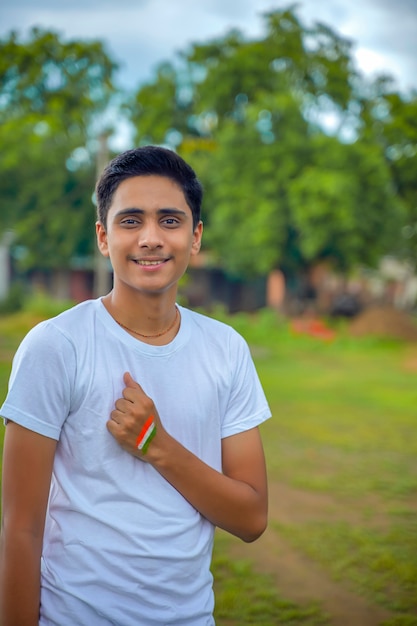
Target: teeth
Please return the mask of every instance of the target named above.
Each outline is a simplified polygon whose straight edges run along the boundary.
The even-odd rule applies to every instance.
[[[162,261],[151,261],[141,260],[136,262],[138,263],[138,264],[147,266],[151,266],[158,265],[162,263]]]

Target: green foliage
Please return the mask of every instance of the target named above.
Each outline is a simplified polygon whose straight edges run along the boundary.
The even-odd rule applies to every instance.
[[[219,264],[223,264],[230,273],[248,275],[266,273],[290,254],[288,239],[289,220],[288,183],[296,174],[299,167],[298,163],[304,160],[306,151],[304,140],[307,127],[290,93],[266,96],[255,104],[245,106],[241,114],[246,123],[230,118],[217,133],[217,149],[212,153],[210,172],[211,185],[208,199],[209,211],[206,237],[209,247],[217,251]],[[279,141],[263,140],[270,135],[279,137]]]
[[[57,33],[33,28],[27,41],[20,40],[17,33],[13,32],[0,43],[1,111],[5,119],[21,119],[26,115],[31,115],[31,121],[45,121],[53,132],[65,130],[69,135],[78,129],[83,133],[89,122],[88,117],[104,109],[113,90],[111,79],[111,75],[116,66],[105,53],[102,42],[97,41],[88,43],[80,41],[62,42]]]
[[[75,305],[75,302],[68,300],[58,300],[50,298],[47,294],[38,291],[25,300],[24,311],[36,317],[42,318],[44,319],[53,317]]]
[[[41,321],[55,316],[64,311],[76,303],[64,300],[55,300],[40,292],[19,299],[19,311],[12,313],[6,310],[1,312],[0,317],[0,349],[6,345],[15,350],[23,337],[34,326]],[[12,357],[7,353],[7,359]]]
[[[264,36],[249,39],[236,29],[207,43],[197,43],[181,54],[178,64],[168,63],[161,66],[154,81],[138,90],[132,116],[139,141],[170,144],[191,161],[203,180],[206,190],[205,241],[218,263],[231,274],[248,276],[265,273],[279,266],[287,276],[302,272],[324,258],[345,272],[360,264],[375,265],[382,255],[400,250],[409,254],[412,246],[404,247],[405,236],[411,239],[417,234],[415,222],[415,177],[412,173],[415,157],[415,98],[409,101],[392,91],[388,79],[370,85],[359,77],[351,57],[351,43],[320,23],[307,28],[302,24],[293,6],[265,14]],[[325,121],[330,117],[338,123],[332,133],[326,131]]]
[[[15,231],[16,262],[23,269],[68,267],[72,256],[92,253],[94,237],[94,210],[91,200],[95,177],[95,166],[88,151],[85,147],[93,124],[108,106],[113,92],[112,77],[115,65],[109,58],[100,42],[62,41],[56,33],[33,29],[25,42],[15,33],[0,41],[0,111],[2,122],[0,129],[1,152],[0,157],[0,196],[2,207],[0,214],[0,231],[8,229]]]
[[[158,67],[156,79],[158,86],[157,91],[152,85],[144,85],[134,97],[132,118],[137,125],[139,142],[142,144],[153,143],[159,144],[164,143],[167,133],[175,129],[176,133],[187,132],[187,119],[190,112],[186,104],[179,107],[176,100],[178,88],[175,69],[167,62]]]
[[[0,301],[0,315],[15,313],[23,308],[25,298],[24,289],[23,285],[18,282],[14,282],[11,287],[5,299]]]
[[[417,126],[416,122],[417,110],[417,92],[406,98],[397,93],[390,91],[389,93],[381,95],[375,103],[371,111],[372,119],[371,126],[376,138],[383,148],[389,167],[394,185],[402,201],[407,212],[405,223],[399,245],[395,248],[396,254],[410,258],[415,262],[417,258],[417,183],[415,173],[417,166]]]
[[[210,248],[214,261],[230,274],[240,277],[264,274],[279,266],[290,280],[323,259],[346,272],[360,265],[373,265],[387,252],[415,260],[417,253],[416,167],[417,163],[417,94],[398,94],[389,78],[381,77],[370,83],[358,74],[353,62],[351,42],[323,24],[303,25],[294,5],[264,14],[264,34],[250,39],[235,29],[211,41],[194,43],[174,60],[165,61],[157,69],[154,79],[130,95],[128,106],[123,109],[124,95],[114,88],[113,77],[117,67],[100,41],[65,41],[56,33],[34,28],[25,41],[15,32],[0,40],[0,203],[0,233],[8,228],[15,231],[14,253],[18,269],[67,268],[74,256],[90,256],[94,245],[94,211],[91,200],[96,174],[94,141],[110,107],[116,108],[121,119],[130,116],[136,129],[136,143],[166,144],[178,150],[197,170],[205,186],[204,222],[206,227],[204,245]]]
[[[301,173],[289,183],[290,204],[295,228],[299,234],[298,242],[304,258],[311,262],[328,257],[342,269],[353,268],[359,261],[363,264],[375,266],[385,251],[396,248],[401,233],[400,226],[404,218],[403,208],[395,194],[390,179],[388,167],[378,146],[369,142],[359,140],[350,145],[341,146],[335,138],[320,136],[313,139],[311,165],[305,167]]]

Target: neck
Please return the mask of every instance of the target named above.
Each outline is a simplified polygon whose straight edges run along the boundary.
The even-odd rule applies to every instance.
[[[134,329],[130,328],[118,320],[116,320],[119,324],[119,325],[130,333],[135,335],[143,339],[157,339],[167,334],[174,329],[175,326],[179,317],[179,312],[177,307],[175,307],[175,316],[171,324],[165,329],[161,331],[155,333],[149,334],[145,334]]]
[[[147,343],[151,343],[157,345],[162,345],[172,340],[178,332],[180,324],[180,315],[173,298],[155,298],[151,299],[147,298],[119,299],[113,289],[108,295],[103,297],[102,301],[107,310],[117,323],[133,336]]]

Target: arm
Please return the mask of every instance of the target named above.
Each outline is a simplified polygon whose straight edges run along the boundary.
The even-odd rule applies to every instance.
[[[222,440],[222,455],[223,473],[217,471],[202,461],[167,433],[162,425],[153,401],[147,397],[140,386],[126,373],[125,378],[126,387],[123,393],[123,398],[119,399],[107,425],[109,430],[123,448],[140,459],[149,462],[169,482],[204,516],[214,524],[248,542],[257,539],[267,527],[267,483],[265,463],[262,444],[258,428],[254,428]],[[145,456],[136,447],[136,439],[144,423],[152,413],[156,424],[156,433]]]
[[[56,441],[33,432],[10,421],[6,428],[3,456],[2,508],[2,531],[0,541],[0,623],[4,626],[37,626],[39,622],[40,590],[40,564],[45,518],[49,492]]]
[[[206,464],[169,436],[162,450],[152,445],[149,449],[149,461],[197,510],[214,524],[248,542],[256,540],[265,530],[267,522],[267,486],[265,465],[262,445],[258,428],[254,428],[248,431],[223,439],[222,444],[223,473],[218,472]]]

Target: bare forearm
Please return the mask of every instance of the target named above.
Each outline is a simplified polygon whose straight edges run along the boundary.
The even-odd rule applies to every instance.
[[[38,626],[39,620],[40,594],[40,552],[39,541],[35,541],[29,534],[15,534],[11,537],[3,535],[0,545],[0,623],[4,626]]]
[[[265,529],[267,520],[267,500],[265,494],[259,492],[253,487],[245,482],[234,479],[215,470],[186,449],[174,439],[170,437],[165,443],[162,452],[155,449],[149,452],[149,461],[166,480],[171,484],[205,517],[215,525],[248,542],[257,539]]]

